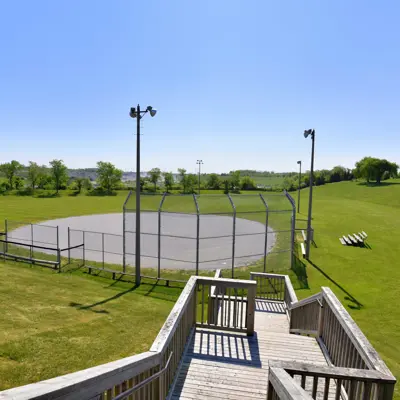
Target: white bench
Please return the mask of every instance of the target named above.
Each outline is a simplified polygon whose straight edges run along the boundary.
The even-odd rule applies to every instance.
[[[306,255],[306,250],[304,244],[304,243],[299,244],[301,245],[301,251],[302,253],[304,259]]]

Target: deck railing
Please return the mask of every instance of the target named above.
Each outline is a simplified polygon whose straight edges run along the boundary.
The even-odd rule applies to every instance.
[[[291,389],[287,383],[288,377],[282,374],[282,370],[286,372],[292,379],[292,384],[298,384],[291,387],[292,397],[299,392],[299,387],[308,393],[311,393],[312,399],[320,399],[324,400],[341,398],[349,400],[359,399],[366,400],[392,400],[394,385],[396,381],[394,377],[390,375],[384,375],[378,371],[370,370],[365,370],[326,366],[319,366],[293,362],[289,363],[273,362],[271,368],[276,376],[278,370],[280,374],[275,380],[282,381],[286,384],[286,389]],[[269,385],[276,386],[274,380]]]
[[[396,380],[381,358],[330,288],[322,287],[321,292],[300,301],[293,301],[288,305],[290,320],[290,332],[315,336],[327,360],[328,367],[292,363],[284,369],[294,376],[301,376],[301,387],[305,387],[307,377],[312,379],[312,386],[311,390],[312,396],[315,400],[319,377],[324,379],[323,396],[326,400],[329,392],[329,382],[335,381],[335,399],[343,398],[368,400],[389,399],[393,398],[393,391]]]
[[[290,279],[288,275],[283,275],[268,273],[250,272],[250,279],[255,281],[257,285],[256,294],[256,299],[275,301],[283,301],[285,305],[287,313],[290,314],[290,305],[298,302],[298,300]]]
[[[86,400],[120,400],[124,399],[147,400],[158,400],[166,398],[182,358],[195,327],[201,327],[246,333],[251,336],[254,332],[254,318],[256,283],[252,281],[198,277],[193,275],[189,280],[148,352],[56,378],[0,392],[0,399],[25,400],[29,399]],[[210,303],[212,311],[212,322],[208,319]],[[209,294],[215,286],[213,297]]]

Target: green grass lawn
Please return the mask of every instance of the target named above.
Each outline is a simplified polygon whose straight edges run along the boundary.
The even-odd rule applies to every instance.
[[[5,264],[0,261],[3,277],[0,287],[0,307],[4,311],[0,317],[0,381],[3,389],[95,365],[148,349],[179,293],[180,288],[167,288],[146,283],[135,291],[131,283],[117,282],[101,277],[90,277],[80,272],[56,274],[46,269],[25,266],[12,262]],[[317,248],[312,248],[311,263],[298,262],[291,276],[302,275],[305,267],[308,281],[294,280],[299,297],[303,298],[319,291],[321,286],[328,286],[332,288],[396,376],[400,379],[400,310],[397,304],[400,280],[399,242],[400,234],[400,180],[394,180],[370,187],[354,182],[342,182],[315,188],[313,222]],[[127,192],[118,192],[117,196],[105,197],[92,197],[84,196],[37,199],[28,197],[0,196],[0,217],[28,222],[94,213],[120,212]],[[341,245],[338,239],[341,235],[361,231],[366,231],[371,249],[347,247]],[[224,212],[229,206],[222,195],[212,201],[203,196],[200,206],[204,212],[212,207]],[[308,190],[303,190],[300,219],[306,219]],[[251,208],[255,212],[259,206],[255,203],[243,203],[237,197],[238,209]],[[272,259],[267,268],[278,271],[282,261]],[[185,200],[178,206],[185,210],[192,210],[192,202]],[[248,278],[249,268],[240,268],[237,272],[239,277]],[[142,203],[151,210],[156,199],[150,197]],[[276,228],[288,222],[278,217],[272,222]],[[270,196],[268,201],[272,204],[281,202],[282,198]],[[262,221],[261,214],[253,213],[246,217]],[[172,198],[166,207],[171,209],[177,206]],[[260,262],[250,270],[261,270]],[[298,226],[305,226],[305,221],[298,221]],[[396,398],[400,398],[400,391],[396,388]],[[150,312],[152,319],[145,321]]]
[[[309,290],[302,290],[297,293],[302,298],[319,291],[320,286],[329,286],[339,298],[398,379],[400,379],[400,309],[399,305],[400,287],[400,254],[399,250],[400,236],[400,180],[390,180],[379,186],[368,186],[355,182],[343,182],[317,187],[314,192],[313,223],[317,248],[311,248],[311,262],[306,265],[308,278]],[[344,234],[351,234],[363,230],[368,234],[368,243],[371,249],[353,247],[341,245],[338,238]],[[306,217],[308,190],[303,190],[301,200],[302,210],[301,219]],[[400,388],[397,384],[396,398],[400,398]]]
[[[180,293],[180,288],[159,286],[146,282],[136,289],[132,283],[115,281],[97,276],[93,277],[79,273],[66,273],[58,274],[45,268],[31,267],[17,263],[5,263],[1,260],[0,265],[2,276],[0,287],[0,375],[0,390],[41,380],[97,365],[148,350]]]

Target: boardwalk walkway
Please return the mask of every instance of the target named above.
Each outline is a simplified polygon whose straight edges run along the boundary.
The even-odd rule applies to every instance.
[[[268,380],[268,369],[271,361],[286,361],[307,362],[317,365],[327,365],[325,358],[316,340],[311,337],[289,334],[289,321],[282,302],[276,302],[265,300],[256,300],[255,335],[249,337],[244,334],[233,333],[203,329],[196,329],[183,360],[171,393],[171,399],[228,399],[232,400],[241,399],[266,399]]]

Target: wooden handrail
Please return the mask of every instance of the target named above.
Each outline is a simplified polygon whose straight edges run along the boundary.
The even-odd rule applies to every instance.
[[[322,293],[323,299],[329,307],[346,333],[369,368],[377,370],[386,375],[394,377],[391,372],[379,355],[358,326],[330,288],[326,287],[322,287]],[[322,331],[322,337],[324,334]]]
[[[267,400],[273,400],[277,399],[284,400],[312,400],[312,397],[296,382],[292,378],[283,368],[271,367],[269,369],[269,380],[267,396]]]
[[[163,353],[166,349],[177,327],[181,317],[185,309],[188,304],[190,299],[195,291],[197,276],[192,276],[187,283],[164,324],[153,343],[150,349],[150,351]]]
[[[173,353],[171,352],[169,356],[166,364],[163,369],[162,369],[158,372],[147,378],[138,384],[120,394],[113,398],[113,400],[120,400],[124,399],[128,396],[137,391],[151,382],[158,378],[166,372],[169,366]]]
[[[396,379],[391,375],[385,375],[379,371],[373,370],[358,369],[330,366],[317,365],[298,362],[288,362],[272,361],[270,364],[271,366],[285,369],[288,373],[301,374],[305,374],[308,376],[316,376],[325,378],[342,379],[349,380],[368,381],[372,383],[385,383],[392,384],[396,382]]]
[[[318,302],[321,306],[322,293],[318,293],[306,298],[305,298],[301,300],[290,304],[289,309],[292,310],[303,306],[311,303]]]
[[[0,392],[0,399],[24,400],[33,399],[37,400],[52,399],[62,400],[89,399],[99,396],[107,390],[159,365],[160,357],[159,353],[149,352],[139,354],[98,366],[66,375]]]

